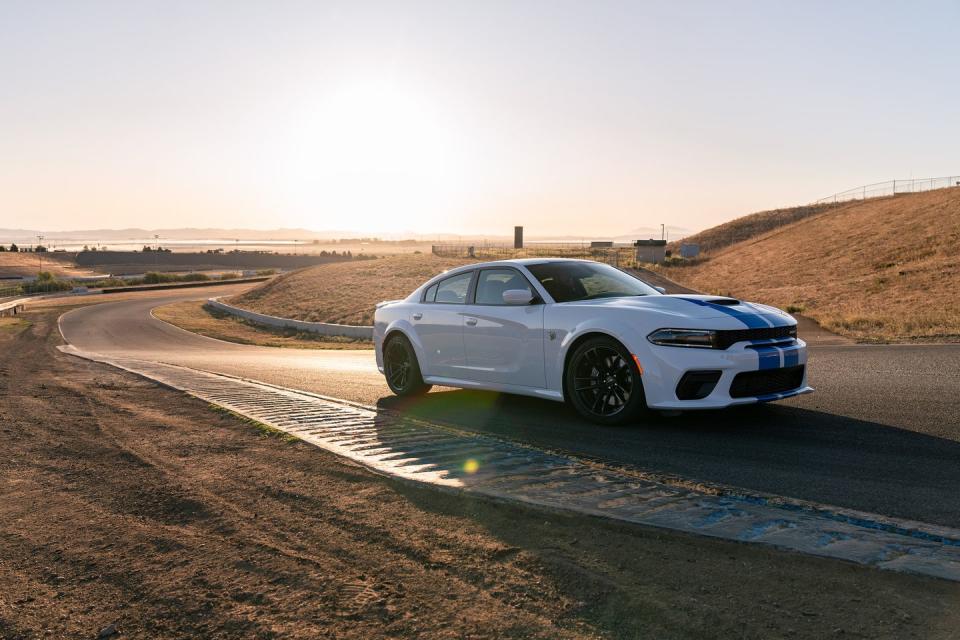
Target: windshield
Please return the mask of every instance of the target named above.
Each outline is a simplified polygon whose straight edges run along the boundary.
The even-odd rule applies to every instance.
[[[528,270],[534,275],[557,303],[604,298],[653,295],[659,295],[657,291],[640,280],[611,266],[599,263],[577,262],[550,262],[541,264],[527,265]]]

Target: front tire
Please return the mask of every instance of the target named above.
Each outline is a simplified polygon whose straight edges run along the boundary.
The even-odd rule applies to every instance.
[[[383,346],[384,366],[384,372],[388,386],[395,395],[402,397],[420,395],[429,391],[431,386],[424,382],[414,349],[407,338],[401,334],[390,337]]]
[[[641,376],[631,354],[617,341],[608,337],[600,336],[588,339],[576,347],[570,358],[565,374],[565,385],[566,397],[581,416],[595,423],[603,425],[621,425],[636,419],[647,410]]]

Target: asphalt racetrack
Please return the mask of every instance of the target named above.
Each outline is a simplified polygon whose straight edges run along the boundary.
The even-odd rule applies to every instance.
[[[761,406],[660,417],[629,427],[603,428],[582,421],[561,403],[483,392],[440,389],[414,401],[402,401],[392,396],[376,368],[372,351],[307,350],[255,347],[222,342],[187,332],[151,317],[151,308],[173,302],[229,294],[239,289],[219,287],[135,297],[78,308],[61,317],[61,329],[67,341],[83,351],[153,360],[254,379],[274,384],[382,407],[616,465],[628,466],[663,475],[741,488],[930,523],[960,528],[960,345],[840,345],[810,342],[809,378],[817,393]]]

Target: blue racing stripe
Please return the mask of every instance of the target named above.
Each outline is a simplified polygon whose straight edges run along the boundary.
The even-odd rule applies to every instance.
[[[775,327],[794,325],[796,322],[780,314],[772,312],[762,309],[751,303],[742,302],[743,305],[755,310],[757,314],[763,314],[763,318],[771,325]]]
[[[759,370],[763,370],[776,369],[781,367],[781,350],[775,346],[760,346],[753,348],[758,352],[759,358]]]
[[[763,317],[755,313],[746,313],[724,305],[714,304],[700,299],[680,298],[680,299],[724,313],[736,319],[749,328],[767,328],[773,325],[768,321]]]
[[[783,367],[791,367],[799,364],[799,357],[800,347],[798,346],[783,348],[784,360]]]

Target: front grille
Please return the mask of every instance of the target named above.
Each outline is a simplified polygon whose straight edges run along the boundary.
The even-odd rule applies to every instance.
[[[721,330],[717,331],[716,345],[720,349],[726,349],[737,342],[755,340],[777,339],[790,338],[796,338],[797,334],[797,326],[794,325],[775,327],[729,330]]]
[[[735,377],[730,388],[730,396],[734,398],[751,397],[794,390],[802,385],[804,373],[804,364],[799,366],[739,373]]]

